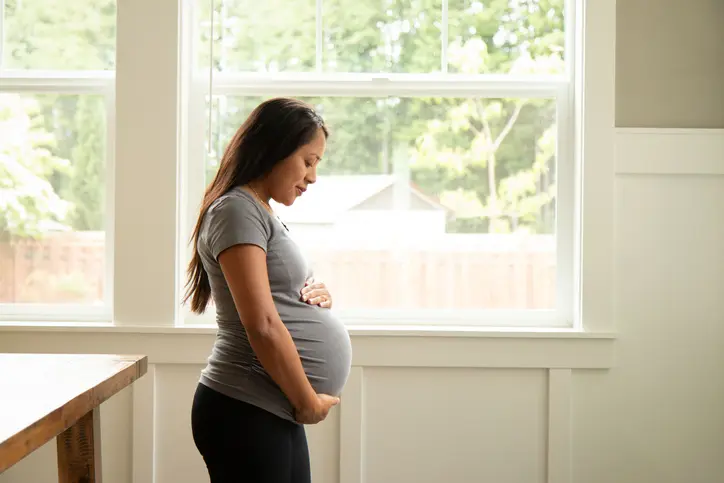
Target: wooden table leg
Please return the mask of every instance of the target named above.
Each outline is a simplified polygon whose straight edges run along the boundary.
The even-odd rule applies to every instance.
[[[59,483],[101,483],[100,420],[100,408],[95,408],[58,436],[57,441]]]

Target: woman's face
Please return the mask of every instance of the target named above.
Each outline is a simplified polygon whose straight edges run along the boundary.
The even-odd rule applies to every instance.
[[[326,148],[326,138],[322,130],[318,129],[314,138],[307,144],[303,145],[288,157],[277,164],[266,178],[265,187],[268,195],[276,202],[290,207],[297,198],[305,192],[308,186],[316,181],[316,175],[317,167],[323,156]]]

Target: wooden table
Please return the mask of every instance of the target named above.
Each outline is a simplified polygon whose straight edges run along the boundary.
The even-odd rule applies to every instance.
[[[147,370],[147,356],[50,354],[0,354],[0,474],[53,438],[57,437],[59,483],[101,483],[100,441],[100,404],[144,375]]]

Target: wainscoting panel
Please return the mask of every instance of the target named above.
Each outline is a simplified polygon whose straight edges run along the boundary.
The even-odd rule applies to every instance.
[[[355,364],[340,404],[323,424],[308,428],[315,483],[681,483],[712,483],[721,481],[724,465],[721,457],[724,397],[722,371],[724,256],[724,131],[638,130],[618,130],[616,137],[614,247],[615,327],[619,340],[551,334],[472,334],[443,337],[418,333],[405,335],[353,335]],[[0,327],[0,352],[139,353],[149,354],[149,374],[101,406],[105,483],[195,483],[209,480],[191,437],[189,416],[193,391],[214,337],[208,331],[117,328],[80,329]],[[55,444],[50,443],[0,476],[0,483],[56,483]]]
[[[376,369],[365,370],[365,462],[366,482],[417,482],[424,483],[453,482],[542,483],[546,482],[547,412],[547,370],[460,369]]]

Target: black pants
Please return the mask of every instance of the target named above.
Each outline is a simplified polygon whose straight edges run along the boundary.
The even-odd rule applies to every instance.
[[[191,416],[194,441],[206,464],[211,483],[311,483],[309,454],[304,426],[280,418],[260,408],[223,395],[199,383],[194,397]]]

